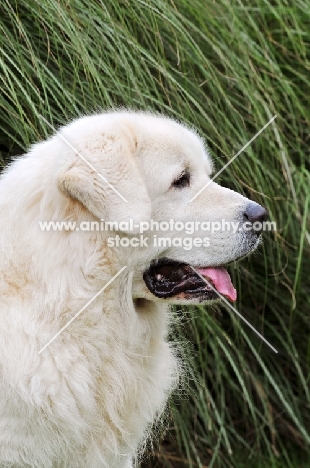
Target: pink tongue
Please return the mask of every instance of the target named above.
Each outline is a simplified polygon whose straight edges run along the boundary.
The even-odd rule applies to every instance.
[[[226,269],[222,267],[216,268],[202,268],[196,269],[200,274],[207,279],[211,280],[214,286],[218,292],[232,301],[236,301],[237,297],[237,293],[235,289],[232,284],[230,276]]]

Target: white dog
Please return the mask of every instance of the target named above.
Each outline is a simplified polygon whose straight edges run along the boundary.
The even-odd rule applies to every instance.
[[[234,301],[236,292],[223,265],[246,255],[259,244],[259,235],[251,225],[265,218],[266,212],[261,206],[228,189],[211,182],[194,200],[190,201],[210,180],[212,165],[205,145],[194,131],[170,119],[150,114],[121,111],[83,117],[62,128],[52,138],[33,146],[29,153],[16,160],[3,174],[0,183],[0,287],[1,295],[0,318],[0,467],[29,468],[132,468],[139,447],[147,435],[152,424],[164,409],[168,396],[177,383],[179,366],[172,345],[167,342],[169,319],[168,304],[187,304],[206,303],[217,298],[216,291]],[[247,223],[251,229],[206,231],[203,222],[217,223],[224,219],[229,222]],[[122,222],[114,231],[82,229],[85,223]],[[41,222],[70,221],[76,223],[77,229],[43,229]],[[179,229],[189,221],[196,222],[195,232],[189,234]],[[152,231],[151,220],[165,226],[165,233]],[[65,328],[43,351],[39,352],[64,326]],[[172,219],[178,223],[178,231],[168,223]],[[204,282],[192,267],[207,279],[211,286]],[[156,243],[159,237],[165,237],[163,244]],[[116,278],[102,291],[103,287],[117,274]]]

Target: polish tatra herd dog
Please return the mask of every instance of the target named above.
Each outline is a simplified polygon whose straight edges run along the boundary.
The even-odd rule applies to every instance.
[[[168,336],[173,315],[168,309],[173,305],[208,304],[221,296],[230,301],[236,300],[236,293],[225,265],[250,254],[260,243],[260,233],[252,227],[255,222],[265,220],[267,212],[264,208],[232,190],[222,187],[212,180],[212,163],[205,143],[192,128],[161,115],[123,110],[82,117],[61,128],[48,139],[32,146],[28,153],[15,159],[2,174],[0,182],[0,334],[0,468],[129,468],[138,466],[142,447],[154,423],[163,414],[168,397],[177,386],[182,365]],[[206,229],[206,223],[222,223],[222,219],[229,223],[239,223],[240,229]],[[191,234],[179,228],[190,221],[196,227]],[[164,232],[151,230],[154,225],[166,226]],[[111,223],[112,229],[101,229],[103,223]]]

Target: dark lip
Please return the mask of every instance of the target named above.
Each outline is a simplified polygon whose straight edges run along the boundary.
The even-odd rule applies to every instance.
[[[150,267],[154,267],[163,266],[170,264],[180,265],[182,264],[186,264],[186,262],[179,261],[172,259],[167,258],[169,257],[160,257],[162,258],[155,259],[151,261]]]
[[[174,259],[170,259],[167,257],[160,257],[162,258],[152,260],[149,269],[152,268],[159,267],[167,265],[181,266],[182,265],[189,265],[189,264],[183,261],[179,261]],[[190,264],[194,268],[201,268],[227,266],[229,263],[225,263],[225,264],[214,265],[210,266],[206,265],[196,265]],[[236,260],[233,260],[233,261],[229,262],[232,263]]]
[[[207,285],[195,271],[185,262],[173,260],[165,257],[151,261],[150,267],[143,273],[143,278],[150,292],[157,297],[162,298],[176,297],[181,296],[188,300],[197,298],[201,300],[214,300],[217,296],[213,289]],[[169,267],[171,271],[170,278],[169,275]],[[161,276],[161,280],[157,278]]]

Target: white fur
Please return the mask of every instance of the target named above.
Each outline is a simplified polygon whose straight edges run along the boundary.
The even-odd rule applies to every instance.
[[[217,265],[242,255],[251,247],[244,233],[213,235],[213,249],[196,248],[188,252],[176,247],[164,252],[154,248],[107,248],[107,232],[41,232],[38,221],[91,220],[158,219],[199,220],[238,219],[248,200],[238,194],[213,183],[192,203],[187,202],[210,178],[211,162],[202,140],[190,129],[169,119],[149,114],[126,112],[116,112],[80,118],[61,129],[61,134],[128,200],[127,204],[65,144],[58,133],[48,140],[33,146],[29,153],[16,160],[4,173],[0,182],[0,373],[1,377],[0,406],[0,467],[28,468],[129,468],[139,446],[147,435],[152,424],[164,409],[168,396],[178,381],[179,365],[172,347],[167,341],[169,314],[165,300],[156,298],[146,287],[142,275],[153,259],[163,255],[197,265]],[[40,350],[125,264],[127,269],[40,354]],[[190,190],[170,191],[171,183],[183,169],[185,164],[191,167],[193,178]]]

